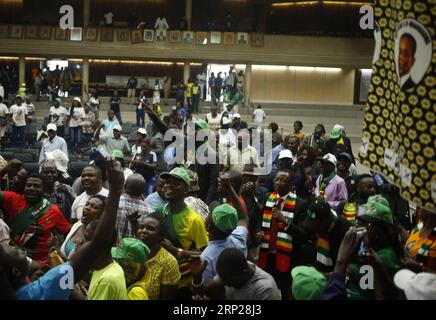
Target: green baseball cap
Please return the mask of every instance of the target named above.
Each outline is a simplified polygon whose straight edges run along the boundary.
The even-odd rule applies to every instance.
[[[62,104],[62,99],[61,98],[57,98],[54,100],[60,104]]]
[[[201,119],[199,119],[194,122],[196,126],[197,126],[201,129],[207,129],[205,130],[209,129],[209,125],[208,124],[205,120]]]
[[[218,206],[213,210],[212,214],[212,220],[216,228],[221,231],[226,233],[230,233],[237,227],[238,217],[237,212],[235,208],[227,204],[223,204]]]
[[[381,195],[373,195],[368,198],[367,203],[373,202],[380,203],[389,208],[390,208],[390,205],[387,199]]]
[[[112,151],[111,156],[115,158],[124,158],[124,153],[120,150],[116,149]]]
[[[362,214],[358,216],[358,218],[364,221],[371,222],[382,222],[388,224],[393,225],[393,218],[392,213],[389,207],[386,206],[379,202],[367,202],[367,204],[363,205],[364,209],[363,213]]]
[[[338,128],[334,127],[331,131],[330,136],[331,139],[336,139],[340,137],[342,133],[340,128]]]
[[[313,267],[305,266],[299,266],[292,269],[291,274],[293,279],[292,284],[292,294],[295,300],[319,300],[321,292],[325,286],[327,282],[327,278]]]
[[[188,171],[183,167],[175,167],[168,173],[164,173],[159,176],[163,179],[166,179],[170,177],[171,177],[184,181],[189,188],[190,186],[190,180]]]
[[[21,95],[17,94],[15,98],[17,99],[21,99],[24,100],[24,97]]]
[[[135,263],[144,264],[150,252],[150,250],[147,245],[144,244],[141,240],[133,238],[124,238],[118,247],[113,247],[111,250],[111,254],[113,258],[118,259],[125,259],[131,261]]]

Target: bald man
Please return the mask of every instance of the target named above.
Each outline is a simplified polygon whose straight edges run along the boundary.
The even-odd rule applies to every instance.
[[[144,200],[143,194],[146,184],[146,182],[142,175],[138,174],[132,174],[127,179],[125,183],[125,191],[120,198],[116,224],[116,228],[119,241],[124,238],[134,238],[135,236],[129,218],[137,217],[138,218],[148,215],[153,212],[152,208],[147,205]]]

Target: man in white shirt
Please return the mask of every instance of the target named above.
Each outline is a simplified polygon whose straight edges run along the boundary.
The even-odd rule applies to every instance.
[[[259,156],[255,148],[249,144],[250,140],[250,136],[247,130],[242,130],[238,133],[237,142],[238,140],[237,146],[234,146],[228,149],[224,162],[224,167],[223,172],[230,170],[235,171],[242,173],[243,170],[246,164],[254,164],[260,166]]]
[[[65,129],[64,127],[65,121],[67,118],[69,114],[66,108],[62,106],[62,100],[61,98],[57,98],[54,102],[52,107],[50,108],[49,115],[49,122],[55,124],[57,127],[57,134],[58,136],[63,138],[65,133]]]
[[[158,17],[156,20],[155,25],[156,26],[154,26],[156,30],[164,29],[165,30],[169,29],[169,26],[165,17]]]
[[[5,131],[7,123],[7,118],[9,114],[9,110],[5,104],[3,102],[3,98],[4,97],[0,96],[0,140],[3,139],[4,135],[5,135]]]
[[[12,119],[13,123],[12,130],[13,141],[15,141],[19,147],[24,147],[25,143],[25,135],[26,121],[26,117],[28,113],[26,104],[23,103],[23,97],[17,94],[16,99],[16,104],[12,105],[10,109],[10,113],[12,114]]]
[[[253,112],[253,116],[254,122],[257,126],[262,126],[264,122],[265,118],[265,113],[262,109],[262,106],[260,105],[258,105],[256,110]]]
[[[108,195],[108,190],[102,187],[102,173],[99,167],[95,166],[86,166],[82,171],[81,178],[81,182],[83,187],[85,191],[77,197],[73,203],[71,210],[71,219],[73,223],[81,220],[84,207],[89,198],[94,195],[98,194],[107,197]]]
[[[2,84],[0,82],[0,96],[3,100],[4,98],[4,88]]]
[[[108,11],[108,12],[104,14],[105,21],[105,25],[108,26],[112,26],[113,24],[113,20],[114,14],[110,11]]]
[[[57,133],[57,128],[55,124],[51,123],[47,125],[47,132],[48,138],[44,140],[42,144],[39,158],[39,162],[40,170],[41,170],[43,163],[47,160],[46,155],[47,152],[51,152],[55,150],[59,150],[66,154],[68,157],[68,153],[67,144],[64,138],[57,136],[56,131]]]

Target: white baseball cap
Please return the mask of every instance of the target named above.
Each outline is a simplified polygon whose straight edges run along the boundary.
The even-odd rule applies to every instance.
[[[228,117],[223,117],[222,120],[222,124],[225,125],[230,123],[230,121]]]
[[[122,131],[122,127],[119,125],[115,125],[113,128],[113,130]]]
[[[344,126],[339,124],[336,124],[334,125],[332,130],[333,130],[337,129],[335,130],[340,130],[342,132],[344,130]]]
[[[323,162],[324,161],[329,162],[335,165],[336,167],[337,161],[336,157],[333,154],[329,153],[328,153],[326,154],[322,157]]]
[[[79,101],[77,102],[81,103],[81,101],[80,97],[77,97],[73,98],[73,101]]]
[[[57,126],[55,124],[51,123],[47,125],[47,131],[48,131],[52,130],[56,132],[57,130]]]
[[[436,274],[423,272],[419,273],[415,273],[407,269],[402,269],[395,274],[394,278],[394,282],[397,287],[403,290],[408,300],[436,300]]]
[[[241,118],[241,117],[239,113],[235,113],[233,116],[233,118]]]
[[[278,159],[281,160],[279,159],[288,158],[293,159],[293,155],[291,151],[289,149],[285,149],[281,151],[280,151]]]
[[[147,132],[145,128],[139,128],[137,131],[137,133],[139,133],[143,135],[147,135]]]
[[[176,106],[172,106],[172,109],[173,111],[178,109],[177,108]]]
[[[69,159],[67,155],[60,150],[53,150],[55,151],[47,152],[45,153],[47,160],[54,160],[55,163],[58,170],[62,172],[67,172]]]

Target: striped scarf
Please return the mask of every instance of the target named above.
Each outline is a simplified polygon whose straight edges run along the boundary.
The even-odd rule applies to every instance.
[[[346,201],[343,208],[342,215],[344,218],[352,223],[354,223],[355,220],[357,215],[357,202],[353,201],[352,202]]]
[[[317,262],[322,265],[328,267],[333,267],[334,265],[330,250],[329,236],[329,232],[325,234],[319,234],[318,237],[316,247],[317,245]],[[338,218],[335,214],[332,217],[333,221],[329,228],[330,232],[334,227]]]
[[[271,194],[266,203],[263,215],[262,226],[263,235],[260,247],[259,258],[258,264],[262,269],[266,269],[269,250],[271,245],[269,241],[275,239],[275,247],[277,251],[276,256],[276,269],[282,272],[286,272],[290,270],[292,247],[292,236],[285,232],[286,224],[280,223],[277,224],[277,233],[273,234],[272,226],[274,222],[272,216],[272,210],[277,204],[279,197],[278,193],[276,192]],[[290,193],[285,200],[282,212],[289,226],[293,221],[297,195]]]

